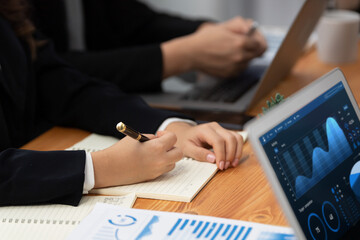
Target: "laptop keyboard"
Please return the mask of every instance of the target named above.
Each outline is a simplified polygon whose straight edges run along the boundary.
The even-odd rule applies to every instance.
[[[196,87],[182,96],[182,100],[202,101],[219,102],[223,102],[230,103],[235,102],[241,97],[260,80],[261,77],[264,73],[267,67],[262,65],[251,65],[242,73],[238,77],[227,79],[215,81],[217,82],[209,87],[209,86],[200,85]]]
[[[228,103],[234,102],[238,99],[253,86],[258,82],[259,78],[254,76],[248,76],[244,79],[234,78],[224,81],[226,80],[220,82],[220,83],[209,89],[200,88],[196,88],[185,94],[181,99],[188,100],[210,101],[215,102],[230,102]]]

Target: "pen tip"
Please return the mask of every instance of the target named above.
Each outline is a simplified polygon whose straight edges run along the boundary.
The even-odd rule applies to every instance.
[[[126,128],[124,123],[120,122],[119,122],[116,127],[117,130],[121,132],[123,132],[125,129]]]

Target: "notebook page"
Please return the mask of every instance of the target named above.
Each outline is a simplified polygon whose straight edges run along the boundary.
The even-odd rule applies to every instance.
[[[61,239],[65,239],[70,233],[80,222],[84,218],[90,213],[97,202],[106,203],[131,208],[136,200],[136,196],[133,194],[122,196],[84,196],[81,200],[79,206],[75,207],[67,205],[54,204],[23,206],[18,206],[0,207],[0,227],[1,239],[14,239],[18,240],[27,239],[47,240],[50,239],[54,240]]]
[[[91,193],[110,195],[121,195],[129,193],[135,193],[137,197],[158,199],[163,200],[168,200],[190,202],[202,188],[214,175],[217,171],[217,166],[214,164],[196,161],[190,158],[184,158],[178,162],[173,170],[151,181],[147,182],[123,186],[98,189],[92,189]],[[90,152],[103,149],[112,145],[119,140],[115,138],[96,134],[91,134],[91,135],[68,149],[69,150],[85,150]]]
[[[116,142],[120,140],[114,137],[101,135],[93,133],[79,142],[67,149],[65,150],[84,150],[88,152],[92,152],[101,150],[109,147],[116,143]]]
[[[178,162],[173,170],[164,174],[157,178],[148,182],[133,184],[129,185],[90,190],[92,193],[114,195],[120,195],[130,193],[136,193],[137,197],[158,199],[163,200],[168,200],[190,202],[203,187],[214,175],[217,171],[217,166],[214,164],[196,161],[190,158],[184,158]]]

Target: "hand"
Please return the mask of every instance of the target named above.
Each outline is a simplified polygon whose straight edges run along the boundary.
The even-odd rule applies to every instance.
[[[156,137],[152,135],[146,135],[152,140],[141,143],[129,137],[124,138],[112,146],[101,151],[91,153],[94,168],[95,180],[95,188],[129,184],[151,180],[165,173],[170,171],[175,167],[175,163],[181,159],[183,155],[180,149],[173,147],[177,139],[174,133],[170,133],[162,132]]]
[[[178,139],[175,146],[181,149],[184,155],[200,161],[205,161],[215,163],[215,161],[220,170],[226,169],[230,166],[234,167],[238,165],[242,152],[243,140],[241,136],[235,132],[224,129],[219,124],[215,122],[193,126],[183,122],[173,122],[167,126],[166,130],[175,133]],[[213,148],[214,152],[209,149]]]
[[[262,55],[266,48],[266,41],[261,32],[257,30],[250,36],[246,34],[250,28],[252,21],[243,19],[238,17],[222,23],[216,24],[208,23],[204,23],[195,33],[168,41],[162,44],[163,60],[164,65],[163,74],[163,78],[191,70],[198,70],[219,77],[228,77],[236,75],[247,67],[250,61],[254,58]]]
[[[253,20],[249,19],[244,19],[240,17],[236,17],[234,18],[219,24],[221,25],[227,29],[235,33],[240,34],[248,34],[249,31],[253,24]],[[259,47],[257,48],[258,52],[258,56],[260,56],[266,51],[267,47],[267,43],[265,38],[258,28],[251,36],[253,38],[259,43]]]
[[[245,20],[239,17],[237,17],[228,21],[214,25],[206,25],[193,34],[192,47],[194,53],[193,55],[195,68],[212,75],[220,77],[229,77],[237,75],[246,68],[251,60],[262,55],[267,47],[265,38],[257,29],[250,37],[247,33],[252,25],[252,20]]]

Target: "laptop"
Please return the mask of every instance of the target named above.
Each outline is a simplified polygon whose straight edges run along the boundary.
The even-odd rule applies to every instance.
[[[282,80],[286,77],[297,60],[302,54],[308,39],[315,27],[327,4],[327,0],[306,0],[303,4],[292,24],[273,57],[271,61],[263,61],[264,59],[255,59],[245,71],[235,78],[227,79],[217,79],[201,74],[199,78],[193,83],[185,82],[187,83],[174,84],[174,89],[169,89],[160,93],[147,93],[141,95],[151,106],[175,110],[216,111],[238,113],[244,113],[248,109],[252,107],[267,93]]]
[[[360,231],[360,111],[347,82],[341,70],[337,68],[325,75],[288,98],[273,109],[257,119],[253,119],[246,124],[245,128],[248,132],[248,138],[258,159],[262,166],[284,212],[298,239],[359,239]]]

